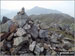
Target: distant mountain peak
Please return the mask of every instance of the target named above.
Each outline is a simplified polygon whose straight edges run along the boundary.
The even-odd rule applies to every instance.
[[[31,15],[35,15],[44,14],[57,13],[58,14],[59,13],[63,13],[57,10],[54,10],[41,7],[36,6],[34,7],[26,12],[28,13],[26,14]]]

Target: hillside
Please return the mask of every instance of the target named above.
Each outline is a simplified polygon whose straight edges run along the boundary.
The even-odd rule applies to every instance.
[[[49,24],[55,22],[53,23],[66,24],[72,24],[74,22],[74,18],[66,14],[60,13],[62,14],[56,14],[53,13],[49,14],[43,14],[37,15],[33,15],[29,16],[32,18],[30,19],[37,20],[37,19],[47,24],[48,26]]]

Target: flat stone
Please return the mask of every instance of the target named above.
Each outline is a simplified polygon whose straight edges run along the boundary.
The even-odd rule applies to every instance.
[[[18,28],[16,34],[18,36],[22,36],[27,33],[25,31],[23,28]]]
[[[29,45],[29,50],[32,51],[34,50],[36,43],[36,41],[33,41],[32,44]]]
[[[20,43],[24,41],[24,37],[16,37],[18,38],[14,38],[14,44],[12,44],[18,46]]]

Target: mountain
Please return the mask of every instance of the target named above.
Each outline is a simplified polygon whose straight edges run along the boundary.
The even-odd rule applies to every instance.
[[[37,7],[35,7],[31,9],[26,12],[28,15],[35,15],[44,14],[57,13],[62,13],[60,11],[48,9],[39,7],[35,6]]]
[[[43,14],[56,13],[62,13],[60,11],[48,9],[39,7],[35,6],[37,7],[35,7],[31,9],[26,11],[27,15],[29,15],[29,16],[34,14],[35,15]],[[18,11],[16,10],[11,10],[1,9],[0,14],[1,12],[1,19],[3,16],[7,16],[9,18],[13,18],[11,17],[15,16]]]
[[[42,22],[47,23],[45,24],[50,25],[52,23],[65,24],[70,24],[74,23],[74,18],[66,14],[60,13],[62,14],[58,14],[53,13],[49,14],[45,14],[35,15],[31,15],[30,18],[34,20],[40,20]]]

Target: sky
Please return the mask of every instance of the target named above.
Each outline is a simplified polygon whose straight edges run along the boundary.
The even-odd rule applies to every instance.
[[[36,6],[50,9],[57,10],[70,15],[74,17],[74,1],[1,1],[1,9],[14,10],[19,10],[23,7],[25,7],[25,10],[28,10]]]

